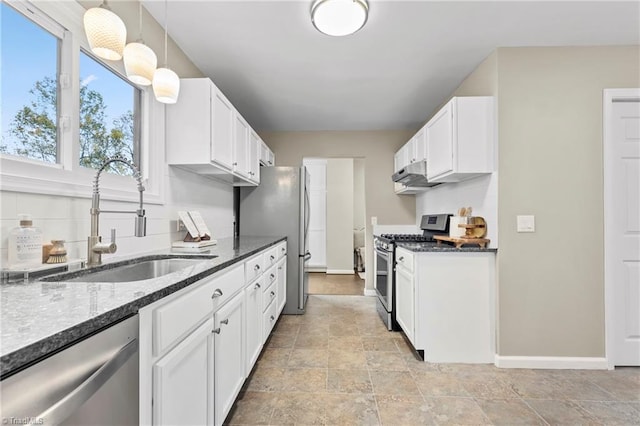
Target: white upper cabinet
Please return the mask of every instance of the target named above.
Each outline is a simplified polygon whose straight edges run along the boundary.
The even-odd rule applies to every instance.
[[[175,104],[166,106],[166,140],[167,164],[189,169],[201,174],[213,175],[218,178],[237,185],[257,185],[259,181],[259,165],[264,144],[249,125],[212,81],[207,78],[181,79],[181,99]],[[266,146],[267,161],[273,162],[273,154]]]
[[[426,137],[427,179],[433,182],[457,182],[482,175],[488,174],[494,171],[494,109],[492,97],[454,97],[440,110],[433,117],[426,125]]]
[[[259,158],[260,162],[263,166],[275,166],[275,158],[274,154],[268,146],[260,138],[260,154]]]

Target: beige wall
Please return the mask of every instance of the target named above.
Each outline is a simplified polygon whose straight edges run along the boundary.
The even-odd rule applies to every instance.
[[[499,354],[504,355],[604,357],[603,210],[602,101],[604,88],[640,87],[640,47],[631,47],[541,48],[502,48],[498,50],[499,104],[499,266]],[[536,233],[516,233],[516,217],[519,213],[536,215]]]
[[[327,202],[326,239],[327,273],[353,271],[353,202],[354,192],[353,169],[353,159],[327,159],[326,178],[326,198]]]
[[[137,40],[139,36],[139,2],[135,1],[118,0],[109,2],[109,6],[113,12],[117,14],[123,21],[127,29],[127,42],[132,42]],[[143,39],[146,45],[150,47],[156,54],[158,58],[158,67],[164,66],[164,28],[158,24],[143,6]],[[168,59],[169,67],[174,71],[182,78],[188,78],[205,77],[200,71],[173,41],[170,37],[168,45]],[[77,0],[84,8],[98,7],[102,1],[90,0]],[[168,24],[171,25],[171,18],[169,14]]]
[[[365,214],[365,176],[364,172],[365,162],[362,158],[357,158],[353,160],[354,170],[353,176],[354,188],[353,209],[354,213],[353,228],[358,229],[364,228],[366,223]]]
[[[366,260],[366,287],[372,289],[372,236],[371,217],[376,216],[379,224],[415,224],[415,197],[396,196],[391,178],[393,171],[393,155],[413,135],[413,131],[354,131],[350,132],[332,131],[319,131],[317,132],[263,132],[259,134],[274,152],[276,159],[276,165],[302,165],[302,157],[347,158],[362,157],[365,162],[365,182],[366,240],[367,247]]]

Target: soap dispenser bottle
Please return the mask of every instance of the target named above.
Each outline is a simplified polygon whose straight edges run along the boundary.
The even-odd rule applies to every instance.
[[[20,222],[20,226],[12,230],[9,237],[8,256],[8,261],[10,269],[20,269],[34,267],[38,266],[42,264],[42,243],[43,239],[41,230],[33,226],[32,217],[28,214],[19,214],[18,218]]]

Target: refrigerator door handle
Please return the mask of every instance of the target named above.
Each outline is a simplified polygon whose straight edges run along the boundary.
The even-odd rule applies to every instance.
[[[304,261],[306,261],[310,259],[311,259],[312,256],[310,252],[307,251],[304,256]]]

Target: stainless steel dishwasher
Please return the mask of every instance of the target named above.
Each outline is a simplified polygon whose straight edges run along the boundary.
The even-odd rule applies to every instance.
[[[134,315],[79,342],[5,379],[0,382],[1,397],[0,414],[3,424],[124,425],[138,425],[138,400],[139,366],[138,343],[138,315]]]

